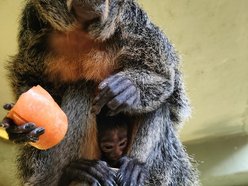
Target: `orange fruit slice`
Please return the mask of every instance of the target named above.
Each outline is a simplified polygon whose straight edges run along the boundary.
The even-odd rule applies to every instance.
[[[48,149],[58,144],[64,137],[67,131],[68,127],[68,122],[67,117],[58,105],[47,91],[38,85],[32,88],[26,92],[21,95],[14,106],[9,112],[7,116],[12,119],[17,125],[21,125],[29,122],[33,122],[38,127],[42,127],[45,129],[45,133],[40,136],[38,141],[34,143],[29,142],[33,146],[39,149],[44,150]]]

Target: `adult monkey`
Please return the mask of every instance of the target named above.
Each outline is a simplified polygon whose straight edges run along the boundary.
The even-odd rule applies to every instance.
[[[185,94],[179,68],[179,61],[173,47],[159,29],[150,22],[146,14],[137,4],[134,0],[111,0],[107,8],[104,0],[28,0],[22,15],[19,36],[19,51],[9,65],[10,75],[14,92],[17,98],[32,86],[39,84],[48,90],[66,113],[69,119],[69,130],[64,140],[58,146],[46,151],[41,151],[29,146],[23,146],[19,160],[19,168],[23,183],[27,185],[57,185],[63,172],[75,180],[86,179],[81,181],[93,180],[104,185],[116,185],[115,176],[101,161],[88,161],[92,159],[97,159],[99,155],[97,147],[96,127],[94,123],[94,114],[98,114],[104,105],[111,109],[110,116],[122,111],[133,117],[134,125],[132,143],[129,149],[128,155],[145,163],[148,173],[145,181],[146,185],[197,185],[197,175],[191,165],[188,157],[177,136],[177,124],[186,117],[190,109]],[[6,117],[3,124],[7,129],[11,139],[17,142],[34,141],[45,131],[30,123],[17,127]],[[124,185],[125,181],[137,176],[129,174],[129,168],[117,173],[121,179],[119,185]],[[82,177],[85,172],[85,165],[88,171],[94,169],[93,174]],[[99,94],[95,97],[97,86]]]

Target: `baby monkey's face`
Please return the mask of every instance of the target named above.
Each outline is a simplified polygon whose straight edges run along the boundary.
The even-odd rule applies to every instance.
[[[115,162],[116,162],[123,156],[127,146],[128,142],[127,133],[127,129],[125,128],[119,128],[117,129],[113,129],[104,131],[103,134],[100,139],[100,148],[102,152],[102,154],[106,159],[106,160],[114,163]]]

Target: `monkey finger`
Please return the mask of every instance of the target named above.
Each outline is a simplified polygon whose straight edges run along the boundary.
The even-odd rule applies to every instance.
[[[102,172],[106,173],[109,177],[113,178],[113,181],[115,176],[116,176],[116,172],[109,167],[107,163],[107,162],[99,160],[98,163],[99,167],[101,167]]]
[[[93,102],[93,106],[91,112],[97,114],[99,114],[101,110],[111,98],[112,97],[108,94],[107,93],[109,89],[108,87],[104,87],[106,88],[100,92],[98,96],[97,95]]]
[[[26,123],[22,125],[12,125],[5,130],[9,133],[18,133],[23,134],[21,133],[26,133],[30,132],[36,128],[35,124],[33,123]]]
[[[99,180],[100,179],[102,184],[105,185],[117,185],[115,181],[115,176],[116,176],[114,171],[110,169],[110,168],[106,166],[107,167],[102,167],[98,166],[97,168],[98,168],[100,178],[99,176]]]
[[[93,105],[97,104],[98,101],[101,100],[102,97],[106,95],[106,94],[109,89],[110,88],[106,87],[105,88],[101,90],[97,96],[95,97],[93,101]]]
[[[127,186],[130,184],[130,177],[131,173],[127,170],[126,170],[122,172],[120,172],[118,173],[116,179],[117,179],[116,181],[118,185],[122,186],[126,185]]]
[[[114,185],[113,186],[117,185],[114,179],[114,175],[107,171],[102,169],[99,167],[90,167],[90,169],[88,170],[91,175],[94,175],[101,184],[101,185],[105,186],[109,186],[112,185],[110,186]]]
[[[32,132],[26,133],[10,133],[9,135],[9,139],[15,143],[19,143],[32,142],[34,143],[38,141],[39,140],[39,136],[43,134],[44,134],[45,130],[42,128],[36,128],[31,131]]]
[[[106,171],[102,165],[101,167],[101,163],[97,161],[93,160],[85,160],[81,159],[80,161],[72,162],[70,166],[74,168],[82,170],[86,170],[92,174],[95,174],[97,176],[101,176],[102,173],[106,173]]]
[[[124,181],[126,184],[128,186],[130,185],[132,180],[131,180],[135,166],[135,165],[134,161],[129,161],[129,162],[125,170],[124,171]]]
[[[139,165],[135,165],[133,169],[132,168],[132,172],[130,178],[129,177],[130,182],[130,186],[134,186],[139,185],[138,182],[139,176],[141,172],[141,167]]]
[[[77,169],[72,168],[68,168],[66,171],[66,177],[67,175],[70,179],[70,181],[85,181],[89,183],[89,184],[93,184],[94,183],[96,185],[101,186],[100,182],[98,182],[98,180],[93,177],[95,176],[93,176],[86,171],[84,171]]]
[[[134,92],[135,88],[130,80],[129,81],[126,77],[118,76],[120,75],[115,75],[108,78],[102,82],[104,84],[100,84],[99,87],[101,90],[99,94],[95,99],[93,103],[93,105],[94,105],[92,110],[97,114],[101,111],[102,107],[115,97],[121,95],[125,96],[126,97],[123,92],[128,92],[125,94],[132,94],[133,90]],[[113,107],[117,107],[119,106],[118,104],[114,105],[114,103],[112,103]],[[125,101],[125,98],[122,99]]]
[[[110,83],[109,84],[108,86],[110,90],[113,95],[113,96],[117,96],[118,95],[122,92],[126,90],[131,88],[132,87],[136,87],[133,84],[128,78],[123,77],[121,78],[116,81],[114,81]]]
[[[98,88],[101,90],[108,86],[110,84],[116,84],[123,80],[124,78],[124,76],[120,76],[119,74],[114,74],[116,75],[113,75],[105,79],[99,84]]]
[[[38,138],[37,137],[33,137],[26,135],[19,134],[15,134],[16,136],[14,137],[13,133],[10,138],[14,143],[18,144],[30,142],[34,142],[34,143],[38,141]]]
[[[9,139],[15,143],[35,142],[37,142],[39,138],[40,135],[44,133],[44,129],[42,128],[36,128],[35,124],[33,123],[26,123],[26,124],[18,126],[19,125],[12,124],[7,128],[6,129],[7,134],[8,132]]]
[[[147,172],[148,174],[147,170],[148,171],[145,165],[145,163],[142,163],[137,161],[136,164],[136,166],[133,172],[133,175],[137,175],[136,177],[136,181],[137,185],[142,186],[144,185],[145,181],[145,180],[147,177]],[[139,174],[136,174],[137,173]]]
[[[100,102],[105,105],[109,100],[118,95],[122,92],[126,90],[127,88],[131,86],[131,84],[125,78],[123,82],[123,79],[121,78],[116,79],[118,80],[113,79],[116,81],[111,82],[105,87],[100,92],[98,96],[94,99],[93,104],[94,105]]]
[[[13,135],[9,135],[9,139],[15,143],[16,144],[20,144],[28,142],[30,142],[30,139],[25,135],[15,134],[11,134]]]
[[[122,179],[122,183],[127,186],[136,186],[144,185],[145,177],[146,170],[144,164],[140,162],[136,159],[131,159],[126,167],[126,170],[124,170],[124,178]]]
[[[93,113],[98,114],[99,114],[102,108],[112,99],[109,95],[107,95],[103,96],[94,106],[93,104],[92,111]]]
[[[9,111],[10,110],[13,108],[14,104],[15,103],[6,103],[8,104],[4,104],[3,107],[4,109]]]
[[[126,156],[124,156],[120,158],[119,163],[121,166],[122,167],[126,166],[124,164],[128,165],[126,164],[132,159]]]
[[[2,120],[1,125],[1,127],[6,129],[10,128],[10,127],[15,125],[15,124],[12,119],[6,117]]]
[[[114,110],[110,110],[108,113],[108,116],[113,116],[119,114],[119,113],[135,106],[136,104],[135,105],[137,98],[137,96],[133,96],[129,98],[126,102],[121,104],[119,107]]]
[[[37,137],[37,138],[43,134],[45,133],[45,129],[40,127],[36,128],[29,133],[28,136],[32,138],[33,137]]]
[[[29,137],[31,136],[28,137],[29,142],[33,142],[34,143],[38,141],[40,139],[37,137],[33,136]]]
[[[119,95],[123,94],[123,92],[128,92],[128,91],[133,85],[129,82],[131,81],[129,81],[125,79],[125,80],[115,85],[114,83],[114,85],[110,85],[109,88],[108,92],[106,92],[106,94],[113,98]]]
[[[140,172],[138,176],[137,183],[138,186],[143,186],[145,182],[146,176],[147,175],[146,170],[145,172],[144,170]]]
[[[135,96],[136,92],[136,88],[134,86],[130,86],[122,92],[111,100],[112,101],[108,102],[107,106],[112,110],[114,110],[122,105],[123,103],[127,104],[131,101],[127,102],[130,98]]]
[[[89,172],[92,176],[96,178],[101,184],[102,185],[106,186],[109,185],[114,185],[116,184],[114,178],[114,174],[112,174],[108,171],[107,166],[100,161],[93,161],[95,160],[90,161],[84,160],[80,160],[80,161],[71,163],[71,167],[72,167],[76,169],[80,169],[80,170]]]
[[[127,171],[129,166],[130,166],[128,158],[122,158],[121,162],[120,160],[121,166],[118,172],[117,173],[116,179],[117,179],[118,184],[120,184],[126,181],[126,179],[128,171]]]

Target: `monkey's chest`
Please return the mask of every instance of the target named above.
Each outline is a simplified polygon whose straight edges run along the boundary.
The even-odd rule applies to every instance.
[[[50,48],[51,52],[49,57],[46,62],[46,73],[51,80],[55,80],[65,82],[73,82],[81,79],[92,80],[99,82],[107,77],[115,71],[116,67],[113,58],[115,57],[110,53],[103,49],[103,47],[91,40],[90,40],[83,35],[76,33],[72,33],[66,36],[59,34],[53,35],[50,40]]]
[[[46,73],[49,77],[52,80],[57,79],[55,80],[60,80],[66,82],[76,81],[82,79],[100,81],[106,78],[107,77],[114,71],[115,67],[114,63],[109,57],[107,54],[99,52],[92,52],[92,55],[86,56],[84,55],[80,56],[62,56],[54,57],[49,60],[47,64],[46,71]]]

